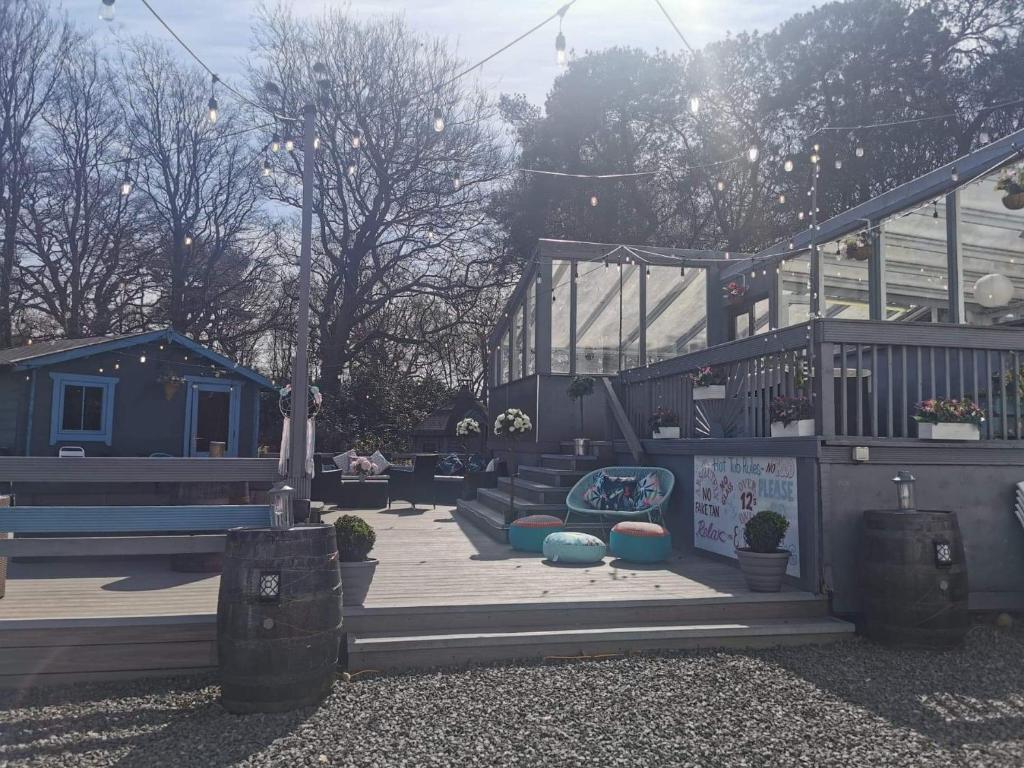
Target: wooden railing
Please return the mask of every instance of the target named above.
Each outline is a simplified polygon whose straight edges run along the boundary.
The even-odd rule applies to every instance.
[[[983,439],[1024,440],[1021,405],[1024,358],[1024,330],[1001,328],[869,321],[817,320],[812,322],[725,344],[646,367],[622,372],[619,385],[627,419],[642,436],[650,434],[647,421],[658,406],[666,407],[679,415],[681,437],[764,437],[770,435],[769,403],[775,396],[805,394],[812,399],[817,436],[915,438],[914,404],[936,397],[972,398],[988,415],[981,429]],[[709,365],[727,375],[726,400],[695,401],[688,373]]]

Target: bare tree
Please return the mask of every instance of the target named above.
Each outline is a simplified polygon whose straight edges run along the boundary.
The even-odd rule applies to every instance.
[[[305,102],[318,105],[319,148],[316,154],[314,273],[316,284],[314,337],[319,345],[323,385],[335,392],[340,371],[380,341],[400,345],[409,353],[430,338],[460,324],[458,308],[504,277],[489,245],[488,197],[494,182],[508,170],[508,158],[495,131],[492,108],[484,97],[452,79],[460,64],[441,43],[416,37],[399,17],[359,22],[342,12],[329,12],[313,20],[298,20],[285,9],[263,14],[256,34],[261,61],[251,72],[255,86],[267,80],[280,82],[280,96],[259,92],[267,108],[296,116]],[[275,199],[297,209],[301,204],[300,174],[302,163],[314,156],[310,147],[272,154],[276,171],[268,190]],[[442,132],[433,128],[434,110],[446,123]],[[294,134],[297,128],[288,123],[277,130]]]
[[[65,70],[67,56],[78,41],[67,22],[51,15],[45,3],[35,0],[0,0],[0,347],[11,346],[20,215],[26,191],[34,176],[31,165],[31,141],[41,114]]]

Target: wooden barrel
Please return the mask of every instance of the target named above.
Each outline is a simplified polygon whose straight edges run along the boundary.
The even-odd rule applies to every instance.
[[[334,527],[325,525],[310,525],[281,530],[265,528],[239,528],[228,531],[218,601],[218,650],[222,687],[222,703],[227,710],[238,713],[285,711],[318,703],[330,693],[336,674],[342,619],[341,583]]]
[[[865,631],[868,636],[883,642],[935,648],[954,647],[962,642],[970,624],[968,609],[968,577],[963,544],[956,513],[940,511],[871,511],[864,512],[861,558]]]

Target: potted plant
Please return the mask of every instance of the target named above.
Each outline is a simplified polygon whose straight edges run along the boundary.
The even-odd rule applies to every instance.
[[[969,398],[961,399],[934,398],[917,404],[914,419],[918,424],[918,436],[923,439],[944,440],[967,440],[976,441],[980,439],[980,424],[985,420],[985,412]]]
[[[355,475],[360,482],[364,481],[367,477],[381,473],[378,467],[370,458],[363,456],[356,456],[351,459],[349,468],[350,474]]]
[[[1011,210],[1019,210],[1024,208],[1024,165],[1013,170],[1003,169],[996,183],[995,188],[1006,193],[1002,199],[1003,206]]]
[[[651,416],[649,422],[649,427],[654,439],[678,439],[680,436],[680,430],[678,416],[670,409],[659,406]]]
[[[363,605],[379,560],[367,557],[375,543],[376,537],[374,529],[363,519],[354,515],[343,515],[334,522],[342,582],[343,606],[358,606]]]
[[[733,281],[726,284],[723,288],[723,292],[727,302],[730,304],[737,304],[742,301],[747,292],[747,287],[740,283]]]
[[[847,237],[842,240],[839,247],[840,254],[845,258],[857,261],[865,261],[869,259],[871,254],[871,247],[867,237],[864,233],[859,233]]]
[[[519,408],[509,408],[497,416],[493,431],[496,436],[505,438],[511,441],[513,445],[511,453],[514,459],[514,444],[518,438],[530,433],[533,429],[530,417]],[[505,523],[511,523],[515,518],[515,509],[514,505],[515,493],[515,472],[510,470],[510,484],[509,505]]]
[[[567,389],[567,393],[570,399],[578,401],[578,434],[583,435],[584,402],[585,398],[593,394],[595,382],[594,378],[589,376],[574,376]],[[589,452],[589,440],[582,436],[574,439],[574,456],[586,456]]]
[[[724,399],[726,395],[726,385],[728,378],[725,372],[711,366],[705,366],[687,374],[692,384],[692,400]]]
[[[167,367],[163,367],[160,371],[157,377],[157,382],[163,385],[165,399],[170,401],[185,382],[184,376]]]
[[[789,521],[782,515],[774,511],[764,510],[754,515],[744,526],[744,540],[747,546],[736,548],[736,555],[749,589],[756,592],[779,592],[790,558],[790,551],[778,548],[784,538],[789,527]]]
[[[805,395],[786,396],[782,395],[773,399],[770,405],[770,433],[772,437],[814,436],[815,432],[815,423],[810,400]]]

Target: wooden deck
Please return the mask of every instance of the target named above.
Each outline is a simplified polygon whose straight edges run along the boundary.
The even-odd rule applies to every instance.
[[[666,622],[681,616],[681,605],[698,612],[687,617],[694,620],[721,617],[729,606],[741,606],[747,614],[769,617],[823,615],[823,602],[811,594],[790,590],[772,596],[748,593],[738,570],[731,564],[696,555],[678,556],[662,566],[629,565],[609,558],[597,566],[557,567],[532,554],[517,553],[455,516],[450,506],[418,511],[398,506],[391,510],[357,512],[376,528],[379,566],[364,608],[346,609],[346,629],[359,635],[463,629],[541,627],[573,610],[579,613],[568,626],[605,625],[609,618]],[[202,668],[216,663],[212,648],[219,576],[173,572],[166,557],[149,558],[41,560],[11,563],[6,596],[0,602],[0,680],[21,685],[27,674],[34,679],[88,679],[99,676]],[[117,648],[121,660],[93,646],[108,644]],[[134,648],[125,663],[126,643]]]

